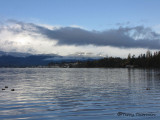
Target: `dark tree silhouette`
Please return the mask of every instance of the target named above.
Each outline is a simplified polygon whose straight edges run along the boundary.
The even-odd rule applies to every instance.
[[[92,61],[80,62],[75,66],[73,67],[78,67],[95,68],[97,67],[102,68],[100,67],[107,68],[116,68],[114,67],[119,68],[129,66],[137,67],[142,68],[160,68],[160,51],[158,52],[156,52],[152,54],[151,51],[148,50],[146,53],[147,54],[141,54],[137,57],[134,56],[136,55],[133,55],[129,54],[127,58],[128,59],[117,58],[119,57],[112,58],[114,57],[108,57],[98,60]]]

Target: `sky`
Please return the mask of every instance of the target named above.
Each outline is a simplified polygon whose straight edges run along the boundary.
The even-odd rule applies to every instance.
[[[160,0],[0,0],[0,51],[13,52],[23,52],[35,54],[48,54],[71,55],[76,55],[78,54],[96,56],[111,56],[126,57],[129,53],[137,55],[144,53],[148,50],[151,50],[152,52],[156,51],[160,49],[160,13],[159,15],[160,7]]]

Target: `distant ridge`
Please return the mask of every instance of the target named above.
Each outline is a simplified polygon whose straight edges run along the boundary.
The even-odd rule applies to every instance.
[[[0,51],[0,67],[23,67],[40,66],[45,66],[49,64],[47,63],[53,62],[60,63],[64,62],[68,62],[85,61],[89,61],[87,60],[91,61],[96,59],[100,59],[102,57],[96,57],[80,56],[62,56],[55,54],[34,54],[36,55],[28,53],[12,52],[6,52]]]
[[[29,53],[13,52],[6,52],[0,51],[0,56],[8,56],[21,57],[25,57],[33,55]]]

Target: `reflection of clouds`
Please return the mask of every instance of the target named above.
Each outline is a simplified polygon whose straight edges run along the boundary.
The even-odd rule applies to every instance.
[[[94,115],[99,117],[103,114],[109,113],[114,114],[116,110],[121,111],[126,110],[131,111],[134,109],[135,111],[144,110],[144,106],[150,108],[154,112],[154,105],[159,101],[151,100],[159,95],[158,91],[160,82],[158,80],[155,75],[156,70],[132,69],[86,69],[83,68],[79,69],[66,69],[58,68],[54,69],[42,68],[35,68],[33,69],[0,69],[0,86],[8,85],[10,89],[11,88],[16,88],[14,92],[10,91],[0,92],[0,101],[4,101],[5,104],[1,102],[0,105],[3,104],[4,108],[0,110],[0,115],[6,112],[5,107],[11,109],[7,111],[8,115],[32,114],[33,116],[41,113],[42,112],[44,116],[47,116],[49,111],[52,116],[60,116],[64,119],[64,116],[77,116],[84,112],[87,115]],[[151,88],[151,90],[146,91],[146,87],[148,84]],[[12,111],[13,107],[15,112]],[[153,104],[146,104],[151,103]]]

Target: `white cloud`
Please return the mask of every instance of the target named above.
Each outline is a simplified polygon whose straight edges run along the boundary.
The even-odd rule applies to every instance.
[[[78,25],[70,25],[70,27],[76,28],[87,29],[83,27]]]
[[[152,29],[156,31],[156,32],[160,34],[160,24],[158,25],[156,25],[152,26]]]
[[[132,49],[120,48],[105,46],[84,45],[77,45],[79,46],[71,45],[57,45],[57,41],[58,40],[49,38],[42,34],[38,32],[31,32],[33,31],[37,31],[37,28],[29,24],[27,25],[29,26],[22,26],[17,23],[14,23],[10,24],[2,25],[0,31],[0,50],[3,51],[12,52],[10,51],[19,52],[26,52],[30,53],[39,54],[43,53],[48,54],[53,53],[51,54],[68,55],[75,55],[75,54],[91,56],[114,56],[127,57],[128,53],[138,55],[141,53],[145,53],[147,49]],[[44,27],[50,30],[59,29],[62,27],[60,26],[54,26],[42,24],[40,26]],[[74,25],[71,27],[81,28],[81,26]],[[28,29],[30,30],[32,31],[28,31]],[[23,28],[23,32],[22,30]]]
[[[38,24],[38,25],[46,28],[50,30],[60,29],[62,26],[58,25],[54,26],[46,24]]]

